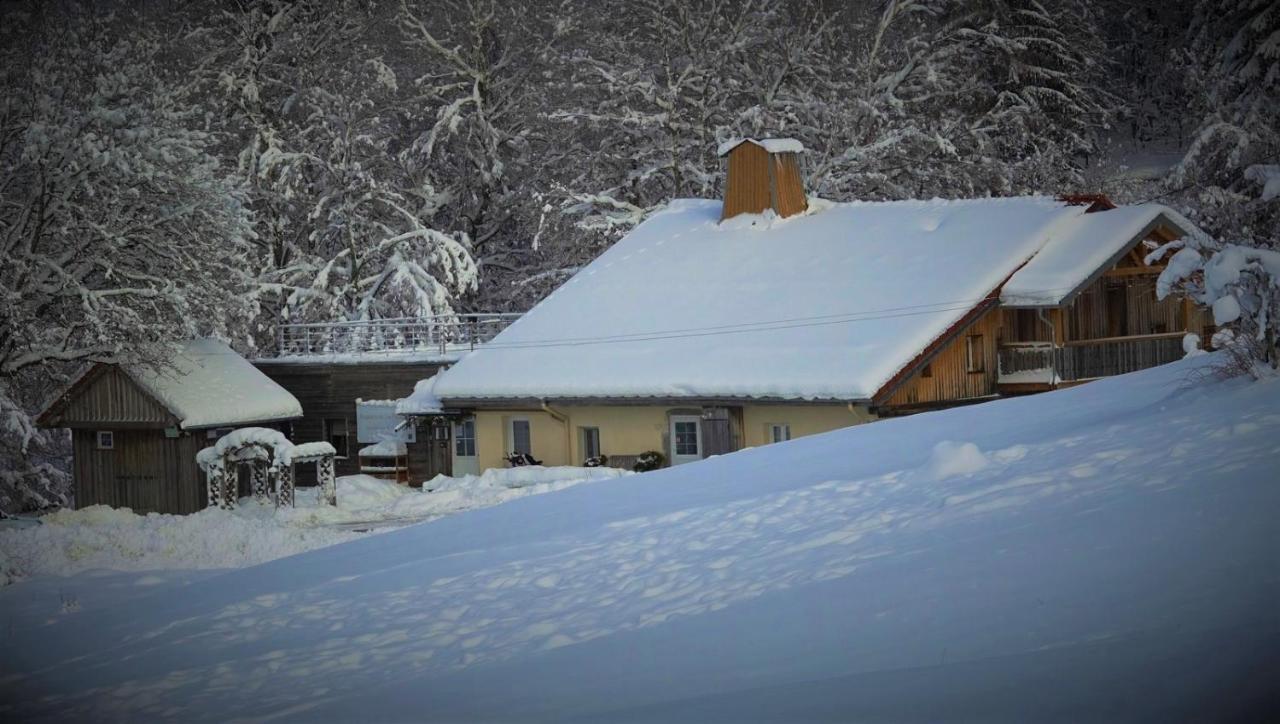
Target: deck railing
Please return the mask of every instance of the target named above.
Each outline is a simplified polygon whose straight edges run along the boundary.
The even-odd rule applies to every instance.
[[[1049,382],[1055,378],[1060,381],[1077,381],[1118,375],[1156,366],[1181,359],[1185,355],[1182,345],[1183,331],[1174,333],[1143,335],[1071,341],[1059,346],[1046,342],[1014,343],[1002,345],[999,351],[999,368],[1002,382],[1031,380]],[[1036,379],[1035,372],[1043,372],[1042,379]]]
[[[277,327],[277,353],[281,356],[316,356],[415,351],[444,354],[469,350],[492,339],[521,315],[517,313],[482,313],[432,317],[398,318],[334,322],[283,324]]]

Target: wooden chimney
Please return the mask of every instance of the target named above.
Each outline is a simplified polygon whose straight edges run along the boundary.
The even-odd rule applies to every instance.
[[[735,139],[721,145],[718,152],[720,157],[727,157],[727,176],[721,221],[743,213],[762,213],[771,208],[780,218],[806,211],[807,205],[797,155],[803,151],[803,146],[795,139]]]

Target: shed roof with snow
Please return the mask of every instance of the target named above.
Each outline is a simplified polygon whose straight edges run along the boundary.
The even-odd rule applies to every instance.
[[[168,366],[156,370],[142,366],[97,364],[87,370],[39,416],[40,425],[53,427],[114,422],[140,426],[175,426],[183,430],[234,426],[294,419],[302,416],[301,405],[293,395],[269,378],[223,342],[211,339],[198,339],[185,343]]]

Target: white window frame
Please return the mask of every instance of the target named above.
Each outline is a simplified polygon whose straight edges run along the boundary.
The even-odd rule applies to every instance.
[[[98,430],[95,434],[96,449],[103,450],[115,450],[114,439],[114,431],[106,430]]]
[[[670,462],[673,466],[703,459],[705,449],[702,438],[701,415],[671,415],[669,424],[670,446]],[[679,422],[693,422],[696,435],[696,455],[681,455],[677,453],[678,445],[676,427]]]
[[[526,416],[513,416],[506,419],[506,449],[503,454],[521,452],[525,452],[533,457],[533,446],[532,423],[530,418]],[[515,448],[516,441],[514,430],[516,422],[524,422],[528,425],[529,433],[529,451],[517,451]]]
[[[477,457],[478,450],[476,432],[476,422],[474,417],[467,417],[453,423],[454,444],[453,449],[455,458],[472,458]],[[467,455],[458,452],[458,445],[461,441],[470,439],[471,454]],[[461,434],[464,426],[469,423],[471,427],[470,436],[465,436]]]
[[[790,441],[792,438],[789,423],[769,423],[766,430],[767,434],[767,443],[771,444],[781,442]]]

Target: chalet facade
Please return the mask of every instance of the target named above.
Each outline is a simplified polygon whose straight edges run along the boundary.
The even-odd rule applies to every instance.
[[[1168,362],[1181,357],[1184,333],[1205,331],[1205,316],[1177,301],[1156,302],[1153,282],[1160,269],[1142,263],[1152,244],[1194,232],[1192,224],[1159,204],[1115,208],[1103,199],[1021,198],[836,204],[803,196],[795,141],[774,139],[725,143],[728,171],[725,201],[681,200],[652,216],[502,333],[415,392],[402,412],[413,416],[456,415],[473,427],[472,448],[479,469],[503,466],[509,453],[522,453],[547,465],[579,464],[598,455],[627,468],[643,451],[658,451],[672,465],[924,409],[1046,389]]]
[[[187,343],[169,367],[157,370],[133,366],[94,364],[36,418],[40,427],[71,428],[73,445],[73,481],[76,507],[99,504],[132,508],[135,512],[192,513],[207,506],[207,489],[204,475],[196,463],[197,453],[231,429],[246,426],[271,426],[287,430],[289,423],[303,415],[298,400],[261,373],[224,343],[206,338]]]

